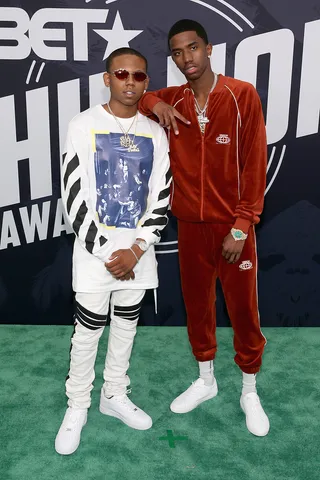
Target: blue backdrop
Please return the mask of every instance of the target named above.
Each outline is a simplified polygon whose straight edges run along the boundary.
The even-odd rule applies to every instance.
[[[67,124],[74,115],[94,104],[106,101],[108,94],[102,83],[105,57],[113,50],[121,46],[130,46],[142,52],[149,59],[150,90],[181,83],[183,79],[172,63],[167,50],[167,32],[173,23],[182,18],[196,19],[204,25],[214,46],[212,62],[215,71],[255,83],[262,100],[267,126],[269,160],[265,210],[258,230],[260,314],[262,326],[320,326],[320,197],[318,184],[320,173],[319,157],[320,65],[320,0],[291,1],[287,0],[174,0],[92,0],[2,1],[0,9],[0,60],[1,64],[0,107],[0,322],[34,324],[72,324],[71,260],[73,238],[62,214],[60,196],[60,162]],[[177,250],[176,222],[172,218],[157,250],[159,266],[158,315],[154,313],[152,295],[148,293],[142,314],[141,325],[185,325],[185,314],[181,296]],[[218,285],[218,325],[229,325],[221,292]]]

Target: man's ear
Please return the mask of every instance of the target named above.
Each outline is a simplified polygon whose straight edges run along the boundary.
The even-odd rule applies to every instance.
[[[213,48],[211,43],[209,43],[206,47],[208,57],[211,57],[212,53],[212,48]]]
[[[107,72],[106,71],[103,75],[104,82],[106,87],[110,87],[110,74]]]

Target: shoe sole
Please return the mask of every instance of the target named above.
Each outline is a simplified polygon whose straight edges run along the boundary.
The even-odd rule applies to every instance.
[[[247,415],[244,407],[243,406],[241,398],[240,399],[240,406],[242,410],[245,415],[246,419],[246,426],[249,432],[253,435],[259,437],[263,437],[269,434],[270,426],[268,429],[266,433],[256,433],[251,431],[248,426],[247,421]]]
[[[59,451],[55,444],[55,451],[59,454],[65,456],[72,455],[78,448],[80,444],[81,440],[81,436],[82,430],[86,424],[87,422],[87,420],[86,420],[83,425],[81,430],[79,442],[78,444],[72,451],[66,452]]]
[[[172,405],[170,405],[170,409],[173,413],[180,414],[188,413],[192,411],[196,408],[201,404],[206,401],[211,399],[217,396],[218,392],[218,387],[217,387],[214,392],[208,395],[200,400],[191,408],[187,410],[181,411],[176,411],[172,409]]]
[[[99,407],[100,414],[101,413],[105,415],[111,416],[118,419],[131,428],[138,430],[147,430],[151,428],[152,427],[152,423],[151,421],[151,425],[145,427],[137,426],[124,419],[119,413],[107,407],[103,407],[101,404]]]

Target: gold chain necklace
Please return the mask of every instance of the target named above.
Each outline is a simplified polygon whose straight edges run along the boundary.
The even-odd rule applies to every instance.
[[[127,148],[129,153],[130,152],[138,152],[140,151],[138,147],[134,142],[136,137],[137,126],[138,110],[130,126],[126,132],[121,123],[115,115],[112,110],[108,102],[107,104],[108,108],[113,117],[120,128],[123,134],[124,135],[120,137],[120,143],[121,147]],[[130,139],[129,132],[134,124],[135,121],[137,123],[136,124],[134,136],[132,140]]]

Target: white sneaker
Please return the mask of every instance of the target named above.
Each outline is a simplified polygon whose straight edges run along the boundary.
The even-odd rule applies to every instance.
[[[216,396],[218,392],[218,388],[217,383],[215,378],[212,386],[207,386],[202,378],[198,378],[190,387],[173,401],[170,406],[171,411],[175,413],[186,413],[191,411],[196,408],[199,404]]]
[[[246,424],[248,429],[253,435],[260,436],[265,436],[268,434],[270,426],[269,420],[260,402],[259,396],[255,393],[252,392],[241,396],[240,401],[240,405],[242,409],[246,416]]]
[[[55,448],[56,452],[62,455],[70,455],[76,451],[80,443],[81,433],[83,427],[87,421],[87,409],[83,409],[73,408],[69,407],[66,412],[64,418],[57,435],[55,441]]]
[[[110,398],[105,397],[104,393],[102,388],[101,392],[100,405],[100,412],[106,415],[112,416],[117,418],[130,427],[139,430],[145,430],[150,429],[152,425],[152,421],[151,417],[138,407],[128,398],[127,393],[131,392],[129,389],[126,394],[120,395],[115,395]]]

